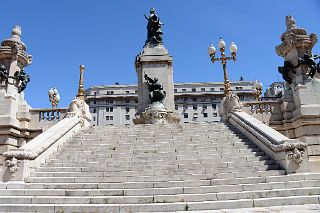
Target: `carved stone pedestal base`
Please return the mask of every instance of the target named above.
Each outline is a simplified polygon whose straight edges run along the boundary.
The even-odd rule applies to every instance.
[[[135,119],[133,119],[134,124],[166,124],[179,123],[180,120],[177,114],[168,112],[164,106],[161,102],[155,102],[151,104],[146,109],[146,110],[139,115],[137,115]]]

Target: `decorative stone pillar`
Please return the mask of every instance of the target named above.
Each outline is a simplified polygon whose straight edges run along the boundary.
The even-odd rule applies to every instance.
[[[141,53],[137,55],[136,59],[135,64],[138,80],[138,103],[137,116],[134,121],[136,124],[145,123],[157,123],[160,121],[145,121],[146,118],[142,113],[146,111],[151,105],[151,101],[149,95],[149,91],[147,82],[144,77],[146,73],[150,78],[157,78],[159,83],[163,85],[163,89],[166,93],[166,96],[162,102],[166,110],[161,109],[160,111],[153,109],[151,114],[147,116],[152,116],[152,114],[157,118],[161,118],[165,119],[161,123],[179,123],[179,116],[175,113],[174,96],[173,71],[172,66],[172,56],[170,56],[166,48],[162,45],[146,45],[143,49]]]
[[[23,68],[32,63],[32,56],[26,53],[26,45],[21,40],[21,29],[18,25],[13,28],[11,38],[6,39],[1,42],[0,53],[0,64],[3,65],[2,76],[0,76],[0,154],[6,151],[11,147],[19,147],[26,143],[26,138],[29,138],[28,123],[30,120],[29,106],[24,99],[24,93],[21,89],[23,84],[28,82],[23,82],[17,78],[17,74],[21,73],[21,70],[25,75]],[[0,155],[0,165],[2,160]]]
[[[307,65],[299,65],[299,58],[303,58],[304,54],[312,55],[312,49],[318,40],[316,34],[312,33],[309,36],[304,29],[298,28],[292,16],[286,16],[286,22],[287,30],[282,34],[281,39],[282,43],[276,47],[276,51],[279,56],[283,57],[286,62],[285,66],[291,68],[282,73],[284,78],[287,82],[283,97],[281,98],[279,107],[274,110],[278,112],[278,116],[271,116],[270,125],[276,128],[276,129],[290,138],[296,138],[308,144],[308,149],[309,166],[311,171],[320,171],[320,83],[319,74],[316,74],[312,79],[308,74],[310,70]]]

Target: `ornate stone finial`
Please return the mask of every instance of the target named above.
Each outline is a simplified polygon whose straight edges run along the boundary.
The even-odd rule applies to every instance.
[[[83,83],[84,69],[85,69],[84,65],[80,65],[80,74],[79,85],[77,97],[81,100],[84,100],[85,96],[84,98],[84,90]]]
[[[12,36],[16,36],[21,37],[21,27],[17,25],[15,25],[12,31]]]
[[[292,29],[297,29],[297,27],[296,23],[294,19],[291,15],[287,15],[289,16],[286,16],[286,21],[287,31],[294,30]]]

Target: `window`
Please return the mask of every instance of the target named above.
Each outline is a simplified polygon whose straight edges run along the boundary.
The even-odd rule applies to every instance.
[[[197,105],[193,105],[193,109],[196,110],[197,110]]]
[[[240,100],[244,100],[244,96],[242,95],[240,95],[239,98]]]
[[[203,110],[207,109],[207,105],[203,105],[202,108],[203,106]]]
[[[210,88],[210,91],[215,91],[215,88]]]
[[[184,100],[182,101],[187,101],[189,99],[186,97],[182,99]]]
[[[205,92],[205,88],[201,88],[201,91],[204,92]]]
[[[217,117],[219,115],[217,113],[213,113],[213,117]]]
[[[107,99],[106,100],[106,104],[110,104],[108,103],[112,104],[113,102],[113,100]]]
[[[96,117],[94,115],[93,117],[93,121],[96,121]]]
[[[96,100],[95,101],[94,99],[93,104],[96,104]]]
[[[216,99],[216,97],[212,97],[211,100],[211,101],[215,101]]]
[[[224,88],[220,88],[220,91],[224,91]]]
[[[191,99],[195,102],[197,101],[197,98],[195,98]]]
[[[130,120],[130,115],[125,115],[126,120]]]
[[[205,117],[208,117],[208,113],[203,113],[204,118]]]
[[[192,88],[192,92],[196,92],[196,88]]]
[[[212,104],[212,107],[215,111],[216,107],[216,104]]]
[[[106,112],[113,112],[113,107],[106,107]]]
[[[97,92],[94,92],[94,96],[98,95],[97,94]]]
[[[187,105],[183,105],[183,110],[187,110],[188,108],[188,106]]]
[[[125,103],[129,103],[131,101],[129,99],[125,99]]]
[[[184,118],[188,118],[188,113],[184,113]]]
[[[110,120],[110,116],[106,116],[106,120]]]
[[[110,116],[110,120],[113,120],[113,116]]]
[[[242,90],[244,88],[240,87],[236,87],[236,90]]]
[[[129,114],[130,109],[131,108],[127,107],[125,109],[127,114],[128,112]]]
[[[177,89],[174,89],[174,92],[177,93]]]
[[[129,91],[124,92],[127,94],[128,94],[131,92]]]
[[[110,94],[114,94],[114,91],[110,91]]]
[[[138,90],[135,90],[135,94],[139,93],[138,92]]]
[[[93,108],[93,113],[96,113],[96,108]]]
[[[182,92],[186,92],[186,89],[182,89]]]
[[[178,110],[178,105],[175,105],[175,110]]]

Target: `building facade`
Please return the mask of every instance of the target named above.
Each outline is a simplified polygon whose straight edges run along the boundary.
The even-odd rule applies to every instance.
[[[94,86],[86,90],[86,101],[90,107],[90,111],[93,115],[92,124],[97,126],[110,125],[132,125],[133,123],[132,119],[134,118],[137,110],[138,102],[138,89],[137,85],[124,85],[114,84],[116,85]],[[212,122],[216,122],[220,121],[218,110],[220,106],[220,103],[224,95],[224,89],[223,82],[207,82],[203,83],[174,83],[174,91],[175,109],[180,116],[182,123]],[[231,83],[231,88],[233,92],[237,93],[241,101],[253,101],[255,99],[252,93],[252,88],[255,81],[236,81]]]
[[[267,89],[264,95],[266,98],[271,97],[271,98],[274,97],[280,97],[284,94],[285,86],[284,82],[273,82]]]

